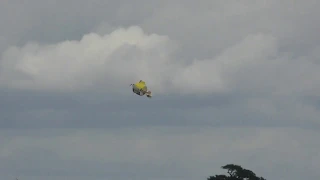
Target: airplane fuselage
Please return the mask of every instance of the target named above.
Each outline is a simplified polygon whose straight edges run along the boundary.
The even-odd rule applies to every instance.
[[[143,96],[145,93],[141,91],[141,88],[138,88],[140,87],[135,84],[133,84],[132,87],[133,92],[138,95]]]

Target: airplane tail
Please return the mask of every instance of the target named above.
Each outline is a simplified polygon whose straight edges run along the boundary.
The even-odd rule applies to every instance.
[[[151,91],[147,91],[146,94],[147,97],[150,98],[152,97],[152,92]]]

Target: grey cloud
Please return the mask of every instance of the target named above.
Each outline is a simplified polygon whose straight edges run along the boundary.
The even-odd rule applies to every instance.
[[[142,27],[150,32],[154,33],[166,34],[175,39],[181,41],[183,46],[187,51],[181,52],[185,58],[209,58],[247,35],[259,32],[270,33],[274,34],[281,40],[283,49],[287,49],[302,50],[318,43],[317,29],[319,29],[319,24],[316,20],[318,16],[317,6],[319,2],[315,0],[303,1],[295,1],[293,4],[291,0],[281,1],[262,1],[256,2],[248,1],[227,3],[223,1],[210,1],[204,0],[197,2],[180,0],[155,2],[139,0],[134,2],[128,1],[108,1],[96,0],[88,2],[71,0],[65,1],[56,1],[52,3],[44,1],[34,0],[24,4],[14,1],[5,1],[1,2],[2,21],[6,28],[2,30],[2,35],[9,36],[10,39],[15,38],[20,41],[24,38],[23,43],[29,41],[52,42],[62,41],[66,39],[79,39],[84,34],[88,32],[103,22],[107,23],[114,27],[134,25],[142,25]],[[12,21],[12,25],[7,23]],[[11,35],[7,33],[15,33]]]
[[[148,17],[158,6],[154,3],[147,1],[117,1],[113,0],[109,1],[99,0],[88,1],[68,0],[60,0],[53,2],[37,0],[31,0],[26,3],[22,3],[18,1],[2,1],[0,4],[1,17],[0,22],[3,25],[0,31],[0,37],[6,37],[3,41],[1,38],[1,51],[8,45],[21,45],[26,43],[29,41],[37,41],[43,43],[53,43],[61,41],[81,38],[83,34],[89,33],[93,28],[99,26],[102,22],[106,22],[116,27],[134,25],[138,24],[144,17]],[[140,4],[142,3],[149,8],[145,8]]]
[[[220,109],[228,108],[232,104],[237,102],[238,97],[224,94],[199,99],[191,96],[183,98],[173,96],[169,97],[161,96],[152,98],[152,101],[143,97],[128,96],[122,97],[104,99],[104,95],[99,96],[90,94],[61,94],[39,93],[32,92],[28,93],[24,92],[6,92],[1,95],[1,113],[4,118],[0,121],[2,128],[9,127],[107,127],[128,126],[163,125],[199,124],[201,124],[201,121],[192,115],[193,121],[190,117],[186,122],[185,111],[188,110],[194,111],[201,108],[212,107]],[[130,89],[127,90],[132,95]]]
[[[12,45],[22,49],[21,54],[28,60],[41,57],[47,60],[51,58],[50,65],[41,66],[33,61],[24,61],[28,71],[39,68],[45,73],[36,75],[50,85],[51,79],[61,80],[57,74],[48,72],[54,66],[69,72],[79,61],[90,62],[100,59],[87,53],[77,57],[74,65],[67,68],[59,63],[69,62],[71,51],[83,52],[81,48],[60,48],[62,52],[59,57],[44,47],[44,43],[58,47],[68,40],[79,40],[86,34],[96,32],[102,36],[124,27],[134,26],[141,27],[146,34],[144,41],[138,38],[136,42],[148,42],[153,49],[145,51],[146,46],[128,45],[128,40],[109,57],[114,61],[109,70],[99,74],[101,78],[94,90],[82,92],[60,93],[50,88],[51,92],[6,89],[3,85],[0,90],[0,173],[4,179],[12,179],[19,175],[20,180],[37,179],[156,179],[206,179],[208,175],[222,172],[219,166],[229,163],[238,163],[269,179],[317,179],[320,175],[316,168],[320,166],[319,145],[319,66],[319,0],[297,1],[283,0],[227,2],[222,0],[209,0],[193,1],[189,0],[161,1],[112,1],[96,0],[92,1],[72,0],[51,2],[39,0],[31,0],[26,3],[13,1],[0,1],[0,49],[1,55]],[[148,78],[149,87],[156,91],[153,99],[135,96],[127,85],[142,74]],[[16,67],[21,67],[19,53],[13,52],[16,62],[1,56],[1,63],[20,65],[11,69],[1,64],[1,75],[7,70],[7,84],[12,85],[12,79],[25,80],[24,75],[13,73]],[[98,45],[101,39],[91,36],[82,45],[89,49],[91,40],[97,40],[93,45]],[[38,42],[40,49],[34,48],[33,55],[24,45],[31,47],[32,42]],[[99,47],[105,52],[114,42],[109,41]],[[93,82],[83,73],[79,73],[81,82]],[[160,34],[159,43],[153,43],[152,34]],[[144,64],[140,73],[136,74],[137,70],[129,70]],[[113,83],[119,82],[112,92],[109,80]],[[126,71],[113,71],[122,66],[126,66]],[[123,33],[120,37],[132,38],[129,33]],[[49,56],[38,56],[44,52],[49,52]],[[164,84],[171,87],[163,91]],[[133,126],[141,129],[132,130]],[[34,88],[33,81],[29,87]]]
[[[264,33],[268,33],[272,34],[279,39],[281,50],[293,52],[297,51],[300,52],[304,50],[309,49],[318,44],[319,39],[316,32],[320,25],[317,20],[319,13],[316,8],[320,2],[315,0],[305,1],[297,1],[293,2],[289,0],[279,2],[274,0],[270,1],[252,1],[251,0],[238,2],[212,1],[201,1],[201,3],[193,1],[175,1],[168,6],[164,6],[159,10],[154,12],[153,16],[148,18],[142,26],[149,31],[168,35],[180,41],[186,51],[183,52],[185,59],[204,58],[210,58],[224,49],[230,46],[249,34]],[[183,2],[184,6],[180,6]]]
[[[170,179],[181,178],[187,179],[204,178],[215,173],[220,173],[220,165],[228,163],[238,163],[269,179],[301,179],[307,172],[312,178],[318,175],[316,168],[319,161],[319,144],[315,139],[319,138],[319,133],[295,128],[172,128],[151,128],[127,128],[114,130],[96,129],[59,129],[43,131],[32,130],[32,133],[19,130],[20,136],[12,135],[12,132],[1,132],[1,137],[8,137],[0,142],[4,145],[0,152],[2,162],[8,165],[0,169],[8,174],[17,174],[24,179],[29,179],[33,176],[56,176],[67,177],[78,176],[81,180],[89,176],[96,177],[115,177],[121,179],[132,177],[145,179],[156,178]],[[15,166],[14,170],[9,168]],[[11,154],[4,153],[9,151]]]
[[[206,126],[215,127],[245,127],[249,126],[254,127],[299,127],[309,129],[315,129],[319,128],[319,111],[317,106],[307,101],[303,101],[292,96],[284,97],[279,96],[270,98],[269,96],[264,97],[247,94],[220,94],[200,97],[186,96],[178,97],[174,96],[168,97],[159,95],[150,100],[144,97],[131,96],[116,97],[88,94],[63,94],[33,93],[17,92],[15,93],[3,93],[0,111],[3,117],[0,122],[2,128],[84,128],[88,127],[93,128],[106,128],[108,129],[124,127],[175,126],[195,126],[202,127]]]

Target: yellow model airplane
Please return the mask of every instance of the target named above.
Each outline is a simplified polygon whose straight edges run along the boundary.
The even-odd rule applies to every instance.
[[[136,94],[140,96],[146,95],[149,99],[150,97],[151,99],[152,95],[150,90],[149,92],[145,82],[141,80],[140,81],[134,84],[129,85],[132,86],[132,91]]]

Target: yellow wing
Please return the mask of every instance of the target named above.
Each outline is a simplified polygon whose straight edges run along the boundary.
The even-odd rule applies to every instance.
[[[141,90],[147,90],[147,87],[144,81],[140,80],[140,81],[134,84],[135,86]]]

